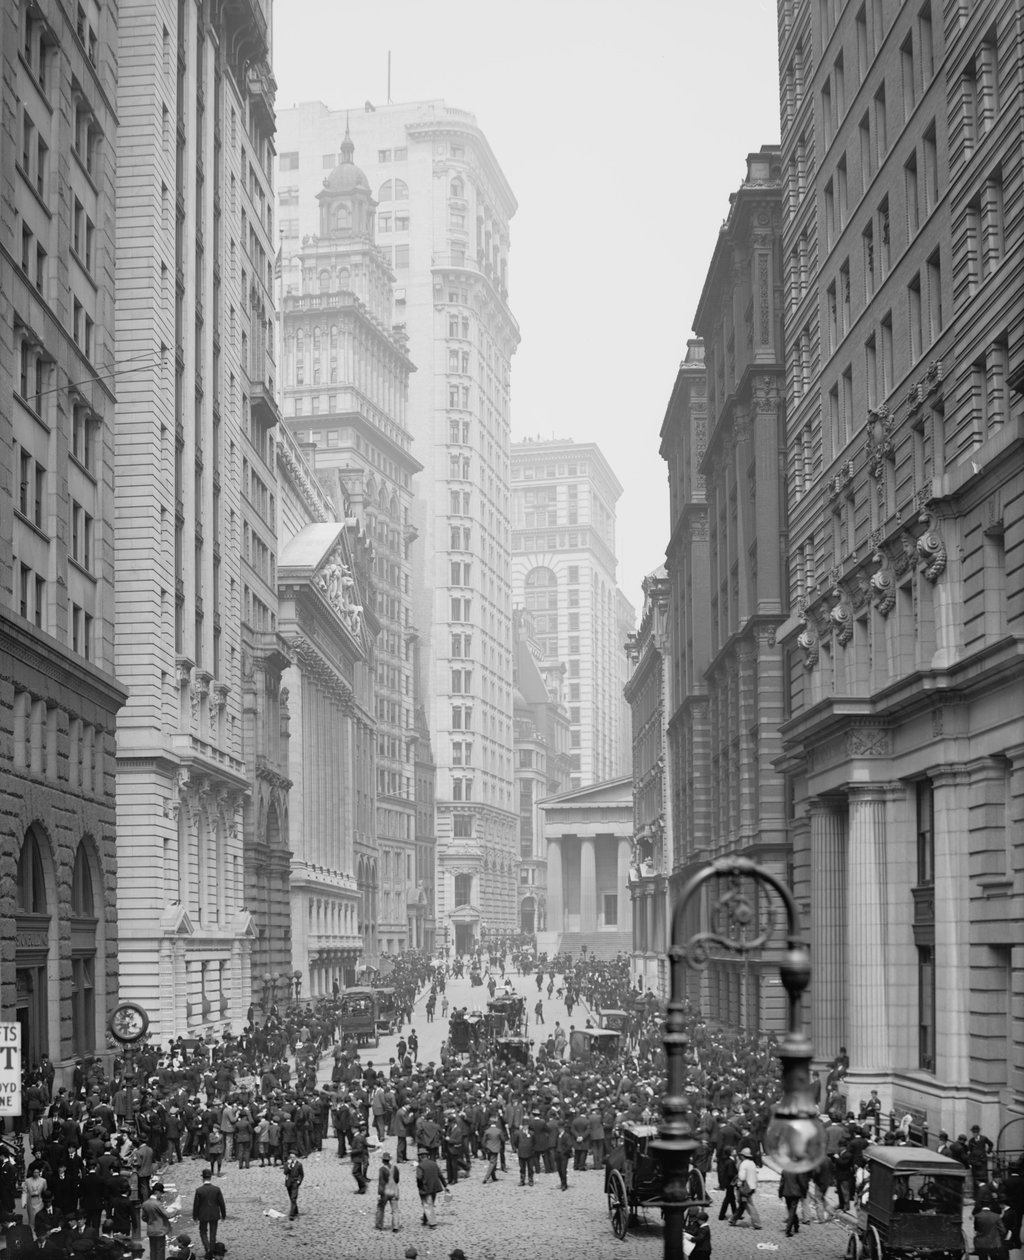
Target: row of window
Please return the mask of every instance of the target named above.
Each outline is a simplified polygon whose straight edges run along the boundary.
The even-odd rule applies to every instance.
[[[16,690],[14,696],[13,762],[15,769],[29,771],[55,781],[65,777],[70,788],[98,796],[103,794],[104,773],[102,747],[103,733],[97,727],[74,716],[68,716],[67,761],[62,765],[58,753],[61,712],[57,707],[22,690]]]

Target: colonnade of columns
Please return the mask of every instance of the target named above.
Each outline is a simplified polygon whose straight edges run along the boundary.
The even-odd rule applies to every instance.
[[[631,913],[628,882],[631,841],[629,837],[606,834],[576,836],[564,834],[560,837],[549,837],[547,843],[547,880],[546,913],[547,930],[553,932],[569,931],[594,932],[607,928],[626,932],[631,931]],[[615,871],[613,884],[606,875],[603,883],[598,880],[598,864],[608,871],[608,855],[614,845]],[[615,923],[605,922],[605,897],[614,893],[617,897]],[[599,863],[599,853],[604,861]]]

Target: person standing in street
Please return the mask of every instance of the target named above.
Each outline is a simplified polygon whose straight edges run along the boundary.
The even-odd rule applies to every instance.
[[[743,1147],[740,1152],[740,1162],[737,1175],[737,1193],[739,1206],[730,1219],[729,1224],[734,1227],[746,1211],[749,1215],[753,1229],[761,1230],[762,1226],[755,1200],[758,1184],[758,1168],[752,1157],[752,1153],[750,1147]]]
[[[202,1183],[195,1192],[192,1211],[192,1219],[198,1223],[206,1260],[211,1260],[213,1247],[217,1240],[219,1222],[226,1220],[226,1205],[221,1189],[212,1183],[212,1170],[205,1167],[202,1171]]]
[[[304,1167],[293,1150],[285,1161],[284,1170],[285,1185],[290,1203],[289,1219],[294,1219],[299,1215],[298,1204],[298,1194],[304,1178]]]
[[[381,1155],[382,1162],[378,1175],[378,1195],[375,1225],[376,1230],[384,1230],[384,1219],[386,1208],[391,1207],[391,1232],[398,1232],[400,1228],[399,1195],[399,1183],[400,1173],[397,1167],[393,1167],[390,1154],[386,1152]]]
[[[366,1126],[361,1121],[351,1138],[351,1172],[357,1184],[357,1194],[365,1194],[368,1181],[367,1173],[369,1158],[369,1152]]]
[[[165,1260],[167,1234],[168,1236],[172,1222],[157,1197],[165,1189],[160,1181],[152,1182],[150,1190],[140,1207],[141,1221],[145,1228],[149,1243],[150,1260]]]
[[[809,1184],[809,1174],[785,1170],[781,1173],[778,1196],[785,1201],[787,1213],[785,1232],[788,1238],[799,1232],[800,1225],[799,1210],[807,1195]]]
[[[416,1175],[417,1185],[422,1211],[422,1224],[432,1228],[437,1226],[435,1211],[436,1194],[449,1189],[435,1159],[431,1158],[423,1148],[418,1153],[418,1163]]]
[[[504,1137],[496,1117],[492,1116],[483,1134],[483,1145],[484,1153],[488,1161],[488,1168],[483,1180],[483,1184],[496,1182],[498,1162],[504,1142]]]
[[[569,1159],[573,1151],[573,1138],[566,1124],[564,1117],[558,1119],[557,1130],[554,1138],[553,1147],[554,1162],[560,1181],[560,1188],[563,1192],[568,1189],[567,1174]]]

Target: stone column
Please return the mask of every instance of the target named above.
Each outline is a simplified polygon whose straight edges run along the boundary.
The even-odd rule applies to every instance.
[[[584,933],[594,933],[597,929],[596,845],[594,837],[580,837],[580,931]]]
[[[617,853],[617,890],[619,911],[618,916],[618,930],[632,932],[632,906],[629,890],[629,866],[631,851],[631,840],[625,837],[619,837]]]
[[[942,1081],[959,1084],[970,1080],[970,995],[971,991],[969,898],[970,894],[970,857],[967,844],[970,776],[962,766],[952,765],[933,772],[934,906],[935,939],[934,943],[935,997],[936,1074]],[[966,1121],[959,1121],[957,1127],[966,1128]]]
[[[887,886],[885,866],[885,788],[879,785],[867,784],[849,786],[849,818],[847,852],[847,989],[849,1018],[847,1040],[852,1072],[859,1074],[889,1071],[893,1065],[889,1047],[886,957],[888,940],[887,923]]]
[[[546,930],[550,932],[563,932],[563,880],[561,839],[552,837],[547,840],[547,883],[546,906]]]
[[[827,1061],[838,1052],[840,1045],[847,1044],[846,1021],[846,914],[847,890],[845,817],[826,801],[813,800],[811,805],[811,953],[813,976],[811,990],[813,1043],[817,1057]]]

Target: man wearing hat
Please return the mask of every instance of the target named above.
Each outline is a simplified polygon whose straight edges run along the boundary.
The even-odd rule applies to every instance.
[[[192,1219],[198,1222],[206,1260],[210,1260],[217,1237],[219,1222],[226,1219],[226,1207],[221,1188],[212,1184],[212,1170],[205,1167],[202,1171],[202,1183],[195,1192],[192,1211]]]
[[[449,1260],[467,1260],[464,1251],[460,1248],[454,1248],[449,1254]]]
[[[391,1213],[391,1232],[398,1232],[400,1226],[399,1203],[399,1184],[400,1172],[397,1167],[393,1167],[390,1154],[385,1151],[381,1157],[381,1165],[378,1175],[378,1198],[376,1212],[375,1228],[383,1231],[385,1210],[390,1205]]]
[[[754,1201],[758,1184],[758,1168],[753,1159],[750,1147],[746,1146],[740,1150],[740,1162],[737,1175],[737,1191],[739,1206],[730,1219],[729,1224],[734,1227],[746,1211],[749,1214],[752,1226],[756,1230],[760,1230],[762,1226],[758,1210]]]

